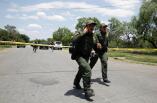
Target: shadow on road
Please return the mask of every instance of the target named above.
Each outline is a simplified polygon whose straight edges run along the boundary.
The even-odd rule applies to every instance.
[[[95,79],[91,79],[91,82],[97,82],[98,83],[109,87],[110,85],[105,83],[101,81],[101,78],[97,78]]]
[[[84,91],[82,90],[72,89],[70,90],[69,90],[63,95],[68,96],[73,95],[79,98],[84,99],[88,101],[93,101],[93,99],[89,98],[91,99],[88,98],[87,100],[84,95]]]

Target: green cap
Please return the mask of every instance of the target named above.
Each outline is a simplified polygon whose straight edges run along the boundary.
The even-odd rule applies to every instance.
[[[96,23],[92,20],[87,20],[86,25],[86,26],[89,25],[96,25]]]

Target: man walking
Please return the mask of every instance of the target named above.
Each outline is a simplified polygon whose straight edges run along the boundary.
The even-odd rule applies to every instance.
[[[110,83],[109,79],[108,81],[107,70],[107,64],[108,58],[107,54],[108,46],[108,40],[107,25],[103,23],[100,25],[100,32],[97,34],[96,35],[97,38],[102,47],[100,48],[95,48],[95,50],[96,54],[90,58],[90,67],[93,68],[96,63],[98,59],[99,58],[100,58],[102,71],[102,76],[103,82],[108,83]]]
[[[75,77],[74,82],[74,87],[77,89],[81,89],[81,87],[79,83],[82,77],[83,81],[83,85],[86,99],[87,98],[91,98],[90,97],[95,95],[93,89],[91,89],[91,68],[88,62],[92,49],[95,45],[93,38],[93,31],[96,24],[96,23],[91,20],[88,20],[84,28],[83,32],[79,33],[75,35],[74,40],[76,40],[77,44],[76,45],[76,54],[75,52],[76,60],[77,64],[78,62],[79,68],[79,69]]]

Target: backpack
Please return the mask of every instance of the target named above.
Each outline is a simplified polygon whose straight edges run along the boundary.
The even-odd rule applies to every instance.
[[[76,41],[72,41],[71,46],[69,49],[69,53],[71,54],[71,58],[72,60],[76,60],[76,58],[77,54],[76,56],[77,52],[75,51],[77,51],[75,43],[74,42]]]
[[[69,53],[71,54],[71,58],[72,60],[76,60],[78,52],[78,43],[79,41],[76,36],[80,34],[80,32],[78,32],[73,36],[72,40],[70,44]]]

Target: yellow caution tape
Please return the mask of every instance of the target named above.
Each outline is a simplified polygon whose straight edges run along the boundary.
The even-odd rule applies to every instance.
[[[45,46],[52,47],[55,45],[41,44],[27,43],[21,42],[7,41],[0,41],[0,45],[25,45],[38,46]],[[109,50],[114,51],[131,51],[129,52],[134,51],[157,51],[157,49],[151,48],[109,48]],[[61,46],[64,48],[68,48],[72,46],[70,46]]]

